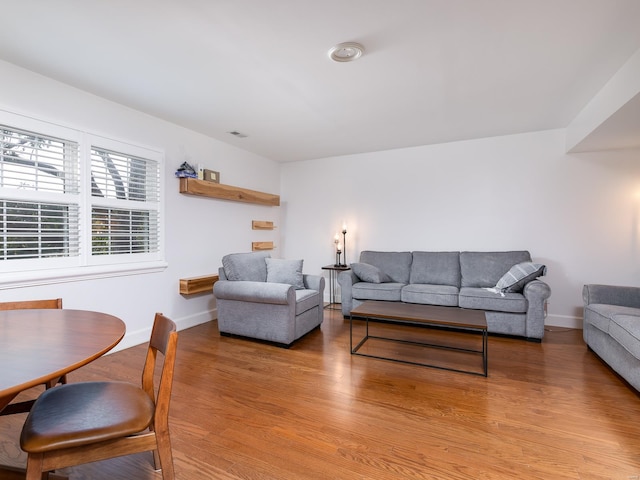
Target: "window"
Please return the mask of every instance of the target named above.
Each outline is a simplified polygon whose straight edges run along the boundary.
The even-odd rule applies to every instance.
[[[147,159],[92,146],[91,151],[91,255],[113,255],[155,253],[159,248],[158,216],[159,188],[159,166],[157,162]]]
[[[157,151],[0,111],[0,272],[44,271],[63,267],[89,269],[106,265],[121,266],[130,273],[131,265],[146,262],[163,262],[161,235],[161,176],[162,154]]]
[[[9,261],[21,259],[59,257],[77,257],[79,253],[79,201],[78,146],[76,142],[0,125],[0,186],[2,194],[0,198],[0,261]]]

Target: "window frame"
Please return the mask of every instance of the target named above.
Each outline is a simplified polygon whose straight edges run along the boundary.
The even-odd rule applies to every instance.
[[[43,285],[63,282],[158,272],[168,267],[165,258],[165,233],[164,204],[165,200],[164,151],[159,148],[150,147],[134,142],[116,138],[18,113],[0,108],[0,123],[18,129],[77,142],[78,146],[80,181],[79,192],[77,201],[80,209],[79,220],[79,232],[80,252],[78,256],[68,257],[0,260],[0,289],[28,286]],[[157,252],[122,254],[92,255],[92,236],[91,213],[95,198],[91,194],[91,152],[93,146],[156,162],[158,171],[158,201],[140,208],[145,202],[135,202],[138,210],[152,210],[157,212],[158,228]],[[26,199],[35,196],[19,190],[12,190],[12,195],[1,195],[10,201],[16,198]],[[122,202],[95,202],[100,203],[115,204],[117,208],[122,208]],[[49,196],[37,194],[38,201]]]

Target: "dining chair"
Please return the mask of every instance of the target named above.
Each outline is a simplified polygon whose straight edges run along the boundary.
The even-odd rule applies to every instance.
[[[4,302],[0,302],[0,310],[40,309],[62,309],[62,298],[46,299],[20,301]],[[6,406],[0,415],[9,415],[19,413],[25,413],[29,411],[35,400],[27,400],[12,403]],[[67,384],[67,375],[62,376],[44,383],[45,388],[51,388],[59,383],[63,384]]]
[[[162,469],[162,480],[174,480],[174,469],[168,426],[169,407],[173,378],[178,336],[175,323],[160,313],[156,313],[142,373],[141,387],[130,383],[115,381],[83,382],[72,383],[47,390],[37,399],[24,424],[20,440],[21,448],[28,454],[26,480],[40,480],[45,472],[72,466],[145,451],[154,451],[154,469]],[[157,389],[155,379],[156,362],[160,371]],[[157,352],[163,355],[162,367],[157,360]]]

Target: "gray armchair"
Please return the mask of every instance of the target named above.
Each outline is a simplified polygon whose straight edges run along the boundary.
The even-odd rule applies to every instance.
[[[213,292],[216,298],[219,330],[222,335],[234,335],[258,339],[274,343],[280,346],[288,347],[296,340],[321,325],[323,318],[323,300],[325,281],[323,277],[318,275],[307,275],[302,273],[302,260],[289,260],[273,259],[265,252],[227,254],[222,261],[223,266],[219,270],[219,279],[214,285]]]

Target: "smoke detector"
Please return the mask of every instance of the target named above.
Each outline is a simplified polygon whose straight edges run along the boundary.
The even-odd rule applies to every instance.
[[[344,43],[340,43],[329,50],[328,54],[331,59],[337,62],[348,62],[356,60],[361,57],[364,52],[364,48],[361,44],[353,42],[348,42]]]

